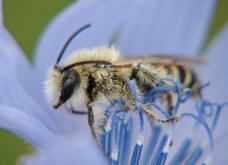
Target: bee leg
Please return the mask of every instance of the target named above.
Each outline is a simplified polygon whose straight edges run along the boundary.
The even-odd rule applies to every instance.
[[[88,123],[91,129],[92,134],[95,140],[96,139],[97,139],[94,128],[94,118],[92,108],[89,104],[92,102],[90,101],[87,102],[88,116]]]
[[[72,110],[72,113],[78,115],[87,115],[88,113],[89,112],[82,111]]]
[[[165,99],[167,103],[167,111],[171,117],[173,114],[173,106],[174,108],[173,101],[173,95],[172,94],[168,92],[169,93],[165,93],[163,97],[164,97],[164,101]]]
[[[103,153],[106,157],[108,157],[107,153],[105,153],[104,149],[103,149],[99,140],[100,140],[97,135],[94,128],[94,122],[95,124],[94,118],[93,109],[89,104],[93,101],[89,101],[87,102],[88,116],[88,123],[91,129],[92,134],[95,140],[97,145],[99,148]]]
[[[173,117],[167,120],[163,120],[159,119],[157,121],[161,123],[168,123],[172,122],[176,122],[180,119],[177,117]]]
[[[157,121],[161,123],[166,123],[175,122],[179,120],[178,117],[173,117],[167,120],[159,119],[156,114],[152,111],[148,109],[144,108],[142,109],[144,110],[142,110],[145,115],[151,120],[153,121]]]

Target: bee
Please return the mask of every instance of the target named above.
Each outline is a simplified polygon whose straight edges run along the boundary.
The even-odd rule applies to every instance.
[[[85,25],[74,32],[66,42],[61,51],[54,65],[50,68],[45,85],[45,92],[48,100],[51,106],[56,109],[64,105],[66,109],[73,113],[80,114],[88,114],[88,121],[95,139],[100,139],[104,129],[107,118],[105,115],[105,109],[95,106],[91,107],[89,103],[98,102],[110,105],[115,101],[121,98],[124,100],[124,107],[129,107],[136,110],[134,96],[130,88],[126,82],[126,76],[131,80],[136,79],[136,88],[138,96],[141,97],[155,86],[156,81],[163,78],[170,78],[175,80],[179,79],[182,84],[182,89],[190,88],[195,92],[199,86],[198,80],[196,74],[187,68],[188,65],[199,64],[198,60],[182,58],[181,57],[159,56],[144,55],[125,58],[120,57],[120,53],[114,48],[102,47],[98,47],[91,50],[83,49],[73,53],[67,57],[61,65],[59,64],[64,52],[72,39],[82,31],[91,25]],[[150,120],[166,123],[171,120],[161,120],[154,112],[141,102],[142,111]],[[171,94],[167,93],[164,96],[170,107],[172,104],[172,98]],[[80,107],[85,107],[84,109]]]

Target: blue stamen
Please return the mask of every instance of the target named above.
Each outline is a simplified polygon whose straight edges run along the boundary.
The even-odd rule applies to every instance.
[[[115,108],[111,111],[111,115],[110,117],[112,124],[112,129],[114,132],[113,131],[114,140],[112,148],[113,148],[112,150],[111,157],[112,163],[115,163],[120,164],[118,163],[119,159],[118,161],[119,155],[118,157],[119,150],[118,152],[119,148],[118,142],[119,128],[119,121],[116,113],[117,111],[123,103],[123,100],[119,100],[114,107]],[[107,123],[109,122],[111,121],[107,121]]]
[[[210,85],[210,82],[208,82],[199,87],[198,92],[198,93],[200,97],[201,100],[202,97],[202,92],[203,88],[205,88]]]
[[[155,87],[148,92],[143,96],[147,97],[153,95],[156,93],[158,92],[156,91],[178,91],[179,88],[178,87],[177,83],[171,79],[165,78],[161,79],[160,79],[155,82]],[[174,83],[174,86],[168,85],[163,85],[159,86],[159,84],[163,81],[168,81],[172,83],[173,85]]]
[[[123,149],[121,156],[123,158],[120,158],[120,165],[122,164],[123,165],[128,164],[128,160],[130,151],[130,139],[132,131],[132,118],[131,118],[126,122],[128,123],[124,123],[124,128],[125,132],[124,136]]]
[[[111,123],[113,123],[114,137],[114,145],[117,146],[118,144],[118,127],[119,123],[118,125],[118,120],[115,120]]]
[[[109,156],[110,156],[111,152],[111,129],[105,129],[105,130],[103,138],[104,139],[103,142],[103,148],[105,153]]]
[[[196,102],[195,107],[195,108],[198,112],[200,116],[205,117],[203,116],[207,117],[211,117],[213,114],[213,107],[216,105],[206,100],[204,100],[201,98],[200,100]]]
[[[112,148],[111,158],[112,162],[119,164],[118,163],[118,155],[119,151],[117,150],[119,150],[118,145],[118,120],[116,120],[116,117],[114,121],[112,121],[112,130],[114,130],[114,142]]]
[[[207,165],[211,164],[212,160],[212,158],[210,154],[204,161],[201,165]]]
[[[180,103],[182,103],[181,100],[182,94],[179,88],[177,95],[177,98],[174,108],[173,112],[174,110],[174,114],[176,114],[179,108]]]
[[[159,91],[176,91],[177,89],[177,88],[172,86],[162,85],[163,86],[155,87],[145,94],[144,97],[147,97],[155,94]]]
[[[157,162],[161,152],[162,152],[163,149],[168,139],[168,135],[166,134],[165,134],[162,139],[159,145],[153,158],[151,162],[151,165],[156,165]]]
[[[136,81],[134,80],[130,81],[127,77],[126,80],[134,98],[135,108],[138,111],[140,124],[140,131],[138,135],[138,139],[134,147],[132,155],[130,157],[130,142],[132,130],[132,119],[127,114],[128,111],[132,112],[131,108],[122,109],[123,100],[117,101],[109,106],[106,106],[98,103],[93,103],[90,105],[96,105],[106,108],[107,121],[103,137],[101,143],[105,151],[108,155],[111,164],[116,165],[123,165],[127,164],[136,165],[140,164],[163,165],[166,163],[167,158],[172,141],[175,124],[173,120],[168,121],[170,125],[168,133],[164,135],[159,143],[158,143],[161,132],[161,126],[155,126],[145,151],[141,158],[143,143],[143,136],[144,122],[141,104],[145,104],[159,111],[167,119],[171,119],[172,117],[176,117],[176,114],[179,109],[180,105],[188,100],[192,94],[191,89],[181,89],[181,85],[170,79],[161,79],[155,82],[155,87],[145,95],[150,97],[145,98],[145,102],[141,103],[142,98],[137,96]],[[208,86],[208,83],[199,89],[200,99],[194,106],[198,113],[197,115],[190,113],[184,113],[180,115],[179,120],[180,120],[184,117],[191,117],[196,120],[197,124],[200,124],[204,127],[209,138],[210,149],[213,149],[212,131],[216,125],[219,115],[221,112],[222,107],[228,104],[228,102],[221,104],[216,104],[204,99],[201,93],[204,87]],[[203,146],[196,147],[190,154],[189,149],[193,139],[189,138],[186,138],[173,158],[170,163],[170,165],[182,164],[189,165],[194,165],[200,158],[203,153]],[[169,92],[174,90],[177,96],[177,98],[174,104],[174,106],[167,111],[154,103],[165,92]],[[208,117],[213,117],[211,127],[209,127],[206,121]],[[163,85],[167,83],[160,83],[163,81],[167,81],[171,82],[172,86],[168,85]],[[202,164],[209,164],[205,160]]]
[[[216,104],[217,106],[217,108],[215,112],[215,116],[212,122],[212,126],[211,127],[212,131],[213,131],[215,127],[218,120],[218,118],[220,114],[223,107],[228,105],[228,102],[226,102],[220,105],[218,104]]]
[[[136,108],[137,109],[139,114],[140,124],[141,134],[144,128],[144,124],[143,117],[142,109],[140,103],[140,101],[137,95],[135,86],[136,82],[135,79],[134,81],[133,79],[131,84],[130,81],[128,77],[127,76],[126,81],[128,84],[128,85],[132,92],[135,100],[135,104]]]
[[[115,116],[116,111],[117,111],[122,103],[122,100],[120,100],[120,102],[119,100],[115,106],[114,106],[113,110],[111,110],[111,106],[108,107],[107,111],[110,111],[111,115],[110,114],[107,120],[106,126],[105,127],[103,139],[101,143],[103,147],[105,153],[110,157],[111,153],[111,143],[112,131],[113,129],[111,127],[115,128],[116,119]],[[117,144],[117,139],[114,140],[114,146],[116,142]],[[95,102],[93,105],[97,105],[96,104]],[[118,130],[115,130],[115,134],[117,131]],[[101,104],[97,104],[98,105],[103,105]],[[103,145],[102,143],[103,141]]]
[[[205,121],[202,121],[204,120],[190,113],[184,113],[178,118],[180,119],[186,116],[192,117],[193,118],[197,121],[203,126],[205,127],[203,128],[205,128],[209,138],[211,149],[213,149],[213,141],[212,134],[210,129]]]
[[[196,147],[194,151],[192,153],[189,158],[186,162],[186,163],[183,164],[187,165],[194,165],[199,159],[203,153],[203,149],[200,147]]]
[[[154,151],[155,151],[155,148],[158,141],[159,136],[161,132],[161,127],[159,126],[155,126],[153,130],[153,132],[152,136],[151,136],[148,144],[146,148],[143,156],[142,163],[143,165],[148,163],[150,160]]]
[[[167,140],[164,146],[162,151],[159,156],[157,160],[156,165],[163,165],[165,164],[168,153],[172,139],[174,131],[174,122],[171,122],[170,125],[168,136]]]
[[[170,124],[168,135],[168,139],[166,144],[163,149],[163,151],[167,152],[168,153],[170,147],[170,143],[171,144],[174,132],[174,126],[175,124],[173,120]]]
[[[155,82],[155,87],[150,91],[146,94],[145,93],[145,97],[151,96],[155,95],[159,90],[159,92],[162,91],[173,91],[177,92],[177,99],[174,107],[169,110],[169,111],[174,111],[174,116],[177,112],[177,111],[179,108],[180,103],[184,103],[185,101],[189,99],[192,94],[191,89],[188,88],[183,91],[181,91],[181,85],[180,83],[176,83],[174,80],[166,78],[162,79],[160,79]],[[159,87],[159,84],[163,81],[168,81],[172,83],[173,85],[174,86],[166,85],[160,85]],[[169,114],[173,114],[170,112],[169,112]],[[153,98],[152,100],[154,100]]]
[[[122,164],[123,160],[124,151],[125,143],[125,138],[124,140],[126,131],[125,126],[125,125],[122,121],[120,125],[119,137],[119,141],[118,146],[119,150],[117,151],[119,151],[118,156],[119,164]]]
[[[159,156],[157,161],[156,164],[157,165],[164,165],[166,161],[167,155],[169,153],[165,152],[162,152]]]
[[[113,159],[111,159],[111,165],[118,165],[118,161]]]
[[[200,117],[202,118],[206,117],[208,118],[213,116],[213,112],[215,112],[215,113],[211,126],[211,130],[213,131],[216,125],[217,121],[218,118],[222,108],[224,108],[222,107],[228,104],[228,102],[222,103],[224,104],[213,103],[210,101],[204,99],[202,95],[202,89],[208,86],[209,84],[209,82],[205,84],[199,88],[198,92],[200,97],[199,101],[196,102],[195,107],[198,112]]]
[[[192,96],[192,90],[189,88],[185,88],[187,89],[183,89],[185,90],[181,93],[180,102],[183,103],[187,100]]]
[[[177,153],[176,153],[174,157],[170,163],[170,165],[175,165],[180,164],[183,160],[189,148],[191,143],[191,139],[190,138],[186,138],[182,144],[181,144],[180,148]]]
[[[158,105],[152,103],[149,105],[151,105],[164,115],[166,119],[169,119],[170,117],[169,113],[168,113],[164,110],[159,107]]]
[[[141,142],[137,142],[134,149],[131,161],[130,165],[138,165],[141,153],[141,152],[143,145]]]

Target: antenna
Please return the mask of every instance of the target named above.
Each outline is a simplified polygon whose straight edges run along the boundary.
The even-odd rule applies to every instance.
[[[75,37],[81,32],[86,29],[92,26],[90,25],[92,24],[86,24],[84,25],[78,29],[73,33],[71,35],[64,44],[64,45],[61,50],[56,60],[55,66],[57,67],[65,51],[70,43],[74,38]]]

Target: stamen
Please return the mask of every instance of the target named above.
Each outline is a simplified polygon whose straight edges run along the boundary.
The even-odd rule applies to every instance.
[[[118,145],[118,127],[119,123],[118,122],[118,118],[116,117],[116,113],[117,111],[121,106],[123,102],[123,100],[119,100],[115,105],[113,109],[110,113],[111,113],[111,114],[108,119],[107,123],[112,123],[112,129],[114,132],[114,141],[111,154],[111,164],[114,163],[114,164],[118,164],[118,148],[119,150]]]
[[[132,118],[128,116],[128,111],[133,112],[132,110],[120,109],[122,108],[123,100],[118,101],[109,106],[101,105],[103,104],[92,103],[91,106],[96,105],[106,108],[107,120],[104,133],[104,137],[101,142],[105,152],[108,156],[111,164],[116,165],[122,165],[129,164],[129,158],[131,165],[145,164],[156,165],[164,165],[166,161],[172,141],[175,123],[174,118],[180,120],[184,117],[192,117],[197,123],[198,126],[200,124],[204,127],[209,138],[209,142],[205,144],[195,147],[193,151],[189,152],[190,146],[193,141],[193,138],[186,138],[183,142],[179,149],[171,160],[170,165],[182,164],[189,165],[194,165],[200,159],[203,154],[203,151],[210,147],[210,152],[206,160],[200,165],[209,164],[211,161],[211,151],[213,148],[213,143],[212,132],[217,122],[219,115],[221,112],[222,107],[228,105],[228,101],[222,104],[213,103],[204,99],[201,94],[200,99],[195,105],[198,115],[195,115],[191,113],[182,113],[179,118],[175,116],[182,103],[186,102],[191,97],[191,89],[181,90],[181,85],[170,79],[162,79],[156,82],[154,88],[150,92],[147,99],[153,100],[158,99],[157,94],[161,94],[161,92],[174,91],[177,93],[177,98],[173,108],[169,110],[175,113],[170,113],[160,107],[153,102],[146,102],[146,103],[160,112],[168,121],[170,118],[169,127],[169,132],[163,135],[162,140],[158,143],[162,128],[161,125],[153,127],[153,131],[143,156],[142,151],[144,137],[142,133],[144,128],[144,121],[142,112],[141,101],[138,97],[136,89],[136,81],[134,80],[130,81],[127,77],[126,81],[134,97],[135,107],[138,112],[140,124],[140,128],[137,141],[134,147],[132,155],[130,157],[130,142],[132,130]],[[173,84],[172,86],[164,85],[159,85],[163,81],[169,81]],[[210,128],[206,121],[210,116],[213,120]],[[203,88],[209,84],[207,84],[200,88],[199,92],[201,93]],[[142,159],[140,163],[140,158]]]
[[[183,161],[186,154],[191,144],[191,140],[192,141],[190,138],[186,138],[182,144],[181,144],[180,148],[176,154],[175,155],[173,159],[171,160],[170,165],[175,165],[179,164]]]
[[[209,101],[205,100],[204,100],[201,98],[200,100],[196,102],[195,107],[195,108],[198,112],[201,117],[205,117],[204,116],[208,118],[211,117],[212,117],[213,113],[213,108],[215,105]]]
[[[161,131],[161,127],[159,126],[155,126],[153,129],[153,133],[151,137],[150,138],[149,142],[145,150],[142,161],[142,164],[147,164],[150,160],[152,156],[153,152],[154,153],[156,145],[158,141]]]
[[[130,165],[138,165],[141,153],[143,145],[141,141],[139,140],[138,140],[135,146],[131,161]]]
[[[164,115],[166,119],[169,119],[170,117],[169,113],[168,113],[164,110],[163,110],[157,105],[152,103],[149,105],[151,105]]]
[[[200,97],[201,100],[202,96],[202,90],[210,85],[210,82],[208,82],[199,87],[198,92],[198,93]]]
[[[180,85],[177,93],[177,98],[176,103],[174,107],[174,114],[177,114],[177,112],[181,103],[184,103],[189,97],[190,99],[190,97],[192,93],[190,89],[188,88],[184,89],[183,93],[180,89]]]
[[[111,154],[111,165],[118,165],[118,151],[114,149]]]
[[[213,149],[213,141],[212,134],[210,129],[205,121],[202,121],[204,120],[190,113],[184,113],[178,118],[181,119],[184,117],[188,116],[193,118],[197,121],[205,128],[209,138],[211,149]]]
[[[212,160],[212,158],[210,154],[206,159],[201,165],[207,165],[211,164]]]
[[[141,135],[144,128],[144,124],[143,117],[142,109],[140,103],[140,101],[137,95],[135,85],[136,87],[136,81],[134,80],[133,79],[131,84],[130,81],[128,77],[127,76],[126,81],[133,94],[135,101],[136,109],[138,110],[140,122],[140,127]]]
[[[162,152],[159,156],[158,161],[157,159],[156,165],[164,165],[166,161],[167,155],[169,153],[165,152]]]
[[[199,159],[202,155],[203,153],[203,148],[199,147],[196,147],[194,151],[192,153],[189,158],[186,162],[186,163],[183,164],[187,165],[195,165],[195,164]]]
[[[118,120],[114,119],[114,121],[112,121],[113,125],[114,135],[114,139],[113,148],[111,154],[111,158],[112,162],[114,162],[118,164],[118,151],[119,153],[118,148],[119,150],[118,145]]]
[[[102,145],[105,153],[109,156],[110,156],[111,150],[111,125],[112,124],[108,123],[105,128],[105,130],[104,135],[102,139],[103,139],[103,141]]]
[[[163,149],[163,152],[168,153],[170,146],[173,136],[174,130],[174,122],[171,122],[170,125],[168,134],[168,138],[166,144]]]
[[[156,165],[164,165],[166,161],[167,156],[169,151],[170,146],[173,135],[174,129],[174,122],[171,122],[170,126],[167,140],[165,144],[161,153],[160,154],[156,163]]]
[[[220,114],[223,107],[228,105],[228,102],[226,102],[220,105],[218,104],[216,104],[217,106],[217,108],[215,112],[215,116],[212,122],[212,126],[211,127],[212,131],[213,131],[216,125]]]
[[[124,138],[122,145],[121,144],[122,148],[121,146],[122,149],[120,149],[121,153],[120,154],[120,160],[119,158],[120,165],[123,165],[128,164],[128,160],[130,151],[130,139],[132,131],[132,118],[129,118],[125,124],[124,122],[124,131],[123,140]]]
[[[155,82],[155,87],[147,93],[145,95],[146,98],[150,96],[150,97],[154,97],[157,92],[164,91],[170,92],[172,91],[177,92],[177,99],[174,107],[169,110],[169,114],[173,114],[172,113],[171,111],[175,111],[174,112],[173,116],[174,115],[176,114],[180,104],[185,102],[188,98],[189,99],[192,94],[191,89],[187,88],[182,91],[181,90],[181,84],[174,81],[174,80],[167,78],[162,78],[164,79],[160,79]],[[163,81],[167,81],[173,84],[174,85],[163,85],[163,84],[159,86]],[[153,98],[152,100],[154,100]]]
[[[153,158],[151,162],[151,165],[157,165],[158,160],[161,153],[168,139],[168,135],[166,134],[165,134],[162,139],[157,149]]]
[[[205,84],[200,87],[198,91],[200,97],[199,101],[196,102],[195,107],[198,112],[200,117],[204,118],[205,117],[209,118],[213,116],[213,112],[215,112],[215,113],[211,126],[211,130],[213,131],[215,127],[219,116],[221,111],[224,106],[228,105],[228,102],[225,102],[221,104],[215,103],[211,103],[213,102],[204,99],[202,93],[203,88],[207,87],[208,85],[209,87],[209,82]]]
[[[126,142],[124,138],[125,138],[125,134],[126,132],[125,127],[126,123],[122,122],[121,122],[120,127],[119,136],[119,140],[118,147],[119,149],[118,152],[119,150],[118,157],[119,155],[118,159],[120,164],[122,164],[123,160],[124,149],[125,145]]]
[[[190,88],[186,88],[186,90],[185,88],[181,94],[180,101],[182,103],[183,103],[187,100],[192,96],[192,90]]]
[[[155,82],[155,87],[145,94],[145,97],[151,96],[155,94],[156,92],[161,91],[178,91],[178,87],[176,82],[174,80],[166,78],[162,78],[164,79],[160,79]],[[160,85],[159,87],[159,84],[163,81],[168,81],[172,83],[173,85],[174,86],[168,85]]]

